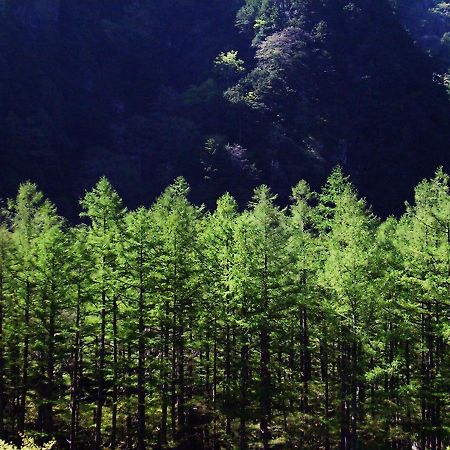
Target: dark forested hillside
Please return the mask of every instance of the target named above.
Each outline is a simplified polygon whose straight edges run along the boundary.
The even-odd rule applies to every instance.
[[[391,0],[394,7],[398,13],[400,19],[420,46],[447,65],[447,69],[450,65],[450,3],[446,1],[434,0]]]
[[[350,0],[172,0],[120,1],[84,0],[2,0],[0,10],[0,197],[12,195],[19,182],[30,179],[39,183],[65,213],[74,218],[74,200],[103,173],[113,181],[129,205],[148,202],[178,175],[185,175],[192,185],[194,198],[211,206],[214,198],[229,189],[241,203],[248,199],[254,185],[265,181],[286,200],[291,185],[303,176],[316,187],[338,162],[343,165],[380,214],[398,212],[411,189],[420,177],[430,174],[437,164],[447,165],[450,119],[447,95],[434,73],[441,71],[440,62],[426,55],[407,31],[411,10],[388,1]]]

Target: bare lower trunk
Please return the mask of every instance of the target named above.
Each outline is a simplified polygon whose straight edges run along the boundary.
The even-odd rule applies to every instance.
[[[261,394],[260,401],[261,413],[260,426],[261,438],[264,450],[268,450],[269,448],[270,435],[269,426],[269,422],[271,414],[271,384],[269,368],[270,359],[269,350],[269,343],[268,332],[264,326],[260,334],[260,345],[261,355],[260,366],[261,388]]]
[[[24,340],[23,352],[22,373],[22,382],[19,413],[18,424],[18,429],[19,433],[23,434],[25,426],[26,406],[26,402],[28,390],[28,381],[29,359],[29,332],[30,312],[31,290],[31,286],[28,280],[27,282],[26,287],[26,293],[24,317],[24,325],[25,329]]]
[[[81,296],[80,287],[78,287],[76,318],[76,331],[73,346],[73,352],[71,392],[70,411],[71,409],[70,442],[70,450],[75,450],[77,447],[77,414],[79,398],[78,385],[79,387],[79,363],[80,341],[80,337],[81,333],[80,329],[81,321]]]
[[[248,363],[249,351],[248,346],[245,342],[241,349],[241,365],[240,388],[240,418],[239,441],[239,450],[247,450],[248,448],[247,425],[246,427],[247,415],[247,406],[248,400],[247,395],[248,375]]]
[[[97,400],[95,424],[95,439],[94,443],[96,450],[100,450],[102,445],[102,419],[103,407],[105,399],[105,355],[106,347],[105,349],[106,317],[106,294],[104,291],[102,294],[101,319],[101,333],[100,338],[99,361],[98,373]]]
[[[117,298],[118,297],[114,296],[113,303],[113,369],[112,392],[112,407],[111,430],[111,442],[110,446],[111,450],[116,450],[117,428],[117,413],[118,391],[118,322],[118,311]]]
[[[4,274],[0,273],[0,439],[3,439],[5,437],[4,432],[4,419],[5,399],[4,372],[4,346],[3,331],[4,309],[4,288],[3,275]]]
[[[145,339],[144,332],[145,334],[144,311],[144,298],[142,274],[141,272],[141,287],[139,297],[139,327],[138,350],[138,378],[137,382],[138,398],[137,431],[137,450],[145,450],[146,421],[146,417],[145,403],[146,399],[145,386]]]

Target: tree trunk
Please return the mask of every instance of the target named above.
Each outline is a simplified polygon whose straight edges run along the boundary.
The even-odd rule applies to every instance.
[[[172,439],[174,440],[176,437],[176,430],[177,418],[176,414],[177,394],[177,325],[176,302],[176,297],[174,297],[173,312],[172,329],[172,333],[171,370],[171,425]]]
[[[357,377],[358,373],[358,345],[355,340],[352,344],[352,363],[351,386],[351,405],[352,409],[351,414],[351,450],[357,450],[358,446],[357,437],[358,411],[358,402],[357,393],[358,381]]]
[[[261,408],[260,431],[264,450],[268,450],[270,438],[269,423],[271,412],[271,393],[269,365],[270,360],[269,347],[269,339],[267,330],[264,325],[260,334],[260,347],[261,355],[260,366],[261,388],[260,406]]]
[[[141,270],[140,275],[139,309],[139,327],[138,350],[138,371],[137,378],[138,376],[137,384],[138,396],[137,433],[138,437],[137,446],[137,450],[145,450],[146,420],[146,416],[145,403],[146,399],[145,386],[145,328],[144,313],[145,312],[144,305],[144,296],[143,275]],[[143,256],[141,251],[141,262]]]
[[[308,413],[309,409],[308,392],[309,394],[309,381],[311,377],[311,363],[310,361],[311,357],[309,347],[308,317],[306,308],[302,306],[301,311],[301,369],[301,373],[303,388],[302,387],[301,410],[304,413]]]
[[[126,358],[128,362],[127,365],[127,378],[126,391],[127,403],[126,426],[126,446],[127,450],[133,450],[132,427],[132,422],[131,399],[131,394],[132,372],[133,374],[132,365],[132,351],[131,344],[129,341],[126,352],[127,354],[125,357],[125,348],[124,351],[124,359]]]
[[[212,395],[214,416],[213,419],[213,448],[216,449],[217,447],[217,393],[218,375],[217,371],[218,361],[218,356],[217,333],[217,320],[218,319],[214,318],[213,328],[214,326],[213,334],[214,338],[213,347],[213,388]]]
[[[95,440],[94,442],[96,450],[100,450],[102,445],[102,415],[105,398],[105,354],[106,350],[105,346],[106,332],[106,293],[104,290],[102,293],[101,318],[101,333],[100,338],[99,361],[98,375],[97,398],[96,416],[95,425]]]
[[[112,392],[112,407],[111,430],[111,442],[110,446],[111,450],[116,450],[117,428],[117,413],[118,391],[118,311],[117,298],[118,297],[114,296],[113,301],[113,369]]]
[[[4,273],[0,272],[0,439],[5,439],[4,428],[4,420],[5,398],[5,391],[4,368],[4,344],[3,331],[4,309],[4,279],[3,274]]]
[[[226,327],[225,358],[225,401],[226,423],[226,431],[227,435],[231,435],[232,431],[231,426],[231,417],[229,411],[231,407],[231,356],[230,341],[230,327],[228,323],[227,322]]]
[[[22,372],[22,380],[20,404],[20,409],[18,423],[18,429],[19,433],[23,434],[25,430],[26,402],[28,387],[29,352],[29,334],[31,291],[31,284],[27,279],[26,288],[25,308],[24,315],[24,325],[25,329],[23,353]]]
[[[169,359],[169,328],[168,324],[170,311],[169,301],[165,301],[165,315],[163,323],[161,323],[162,343],[163,346],[162,351],[161,376],[162,382],[162,403],[161,422],[161,426],[158,441],[160,447],[167,443],[167,428],[168,406],[169,387],[168,380],[168,372],[166,367],[166,363]]]
[[[77,446],[77,414],[79,398],[79,394],[78,390],[79,384],[79,363],[80,341],[81,329],[80,331],[81,321],[81,289],[78,285],[77,294],[76,319],[76,331],[73,346],[72,380],[71,385],[71,404],[70,408],[71,412],[70,439],[70,450],[75,450]]]
[[[46,371],[45,394],[44,398],[45,402],[43,405],[42,430],[46,434],[51,436],[53,433],[53,411],[54,381],[54,373],[55,341],[55,334],[56,330],[55,326],[56,310],[56,306],[53,292],[52,291],[50,302],[48,333],[48,346],[46,358],[47,362]]]
[[[320,344],[321,354],[321,371],[322,381],[324,384],[324,417],[326,422],[325,427],[324,446],[325,450],[330,450],[329,423],[328,425],[329,417],[329,382],[328,359],[328,351],[325,343],[321,342]]]
[[[248,450],[248,442],[246,422],[247,418],[247,406],[248,400],[247,395],[249,370],[248,365],[249,350],[248,346],[246,342],[244,342],[241,348],[241,365],[240,388],[240,418],[239,441],[239,450]]]
[[[184,329],[182,313],[181,312],[179,321],[180,321],[178,341],[178,352],[177,350],[178,358],[178,363],[177,367],[178,373],[178,385],[177,408],[177,414],[179,430],[182,434],[184,429],[186,420],[185,409],[185,356],[184,333]]]
[[[261,354],[260,361],[260,374],[261,380],[260,403],[261,411],[260,428],[261,438],[264,450],[268,450],[271,437],[269,427],[269,423],[271,415],[271,380],[269,364],[270,364],[270,357],[268,325],[268,320],[264,317],[260,330],[260,350]],[[264,289],[263,308],[262,312],[264,316],[268,311],[269,307],[268,273],[268,256],[264,255],[264,268],[263,291]]]
[[[340,450],[349,450],[350,441],[349,430],[349,403],[347,397],[349,392],[348,385],[348,374],[349,362],[347,345],[342,342],[339,345],[340,349],[339,362],[339,374],[341,381],[340,404],[341,411],[340,412],[341,430],[340,435]]]

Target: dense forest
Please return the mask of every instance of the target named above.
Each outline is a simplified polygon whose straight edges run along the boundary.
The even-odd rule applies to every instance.
[[[450,450],[450,175],[450,1],[429,0],[0,0],[0,450],[103,450],[259,450]]]
[[[416,187],[414,200],[399,219],[378,220],[339,167],[316,193],[303,180],[292,189],[289,206],[280,209],[272,192],[265,184],[256,188],[248,207],[241,212],[231,194],[222,195],[211,212],[190,202],[188,184],[180,177],[147,209],[125,210],[122,200],[105,177],[80,200],[82,224],[72,226],[57,214],[55,207],[32,183],[21,184],[16,198],[4,205],[0,230],[0,436],[13,442],[23,432],[39,441],[55,438],[60,449],[270,449],[445,449],[450,443],[450,302],[449,279],[450,255],[450,179],[442,170]]]
[[[5,167],[0,178],[0,197],[12,197],[19,184],[29,179],[37,183],[67,217],[76,220],[76,200],[104,174],[122,192],[126,204],[133,208],[154,198],[178,176],[183,175],[192,187],[192,197],[212,208],[216,198],[229,190],[241,205],[246,205],[255,186],[266,183],[287,203],[293,183],[304,178],[317,190],[337,163],[343,166],[358,188],[381,216],[403,212],[403,204],[421,178],[432,176],[437,165],[449,169],[450,114],[445,75],[449,67],[449,3],[433,0],[137,0],[0,0],[0,167]]]
[[[430,53],[440,60],[443,65],[444,71],[446,67],[449,74],[450,62],[450,3],[445,1],[431,0],[394,0],[393,4],[400,16],[402,22],[411,33],[413,37],[423,49]]]

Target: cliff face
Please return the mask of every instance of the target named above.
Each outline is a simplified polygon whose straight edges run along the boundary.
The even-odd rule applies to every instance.
[[[244,203],[254,185],[266,181],[286,200],[291,185],[304,176],[316,186],[338,162],[352,175],[361,191],[381,213],[397,212],[416,181],[432,172],[436,164],[447,164],[448,104],[444,90],[431,81],[439,65],[416,49],[387,4],[368,1],[325,1],[315,10],[315,2],[292,0],[288,2],[229,0],[114,1],[98,0],[3,0],[0,4],[0,162],[0,196],[12,195],[20,181],[34,179],[68,216],[75,199],[105,173],[132,207],[141,202],[147,203],[178,175],[185,175],[192,184],[194,199],[208,203],[228,189]],[[279,78],[272,68],[288,73],[272,59],[270,45],[294,57],[291,75]],[[214,61],[218,54],[236,49],[243,71],[222,70]],[[259,106],[243,100],[249,93],[260,93]],[[399,4],[406,24],[409,11]],[[276,9],[288,3],[286,11]],[[269,56],[261,59],[265,47]],[[283,32],[290,27],[299,32]]]

